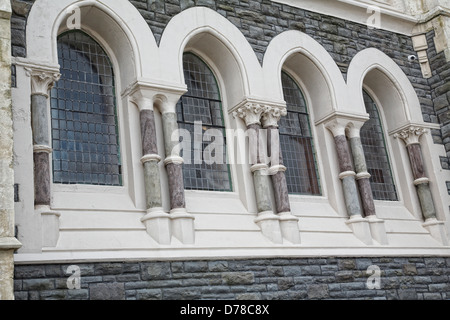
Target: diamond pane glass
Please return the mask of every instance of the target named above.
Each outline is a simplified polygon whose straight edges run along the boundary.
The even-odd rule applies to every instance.
[[[372,98],[364,91],[363,92],[364,101],[367,113],[370,115],[370,120],[367,121],[361,129],[360,134],[366,160],[368,171],[371,176],[370,181],[374,199],[378,200],[393,201],[397,201],[398,200],[395,186],[393,181],[388,154],[386,148],[382,125],[378,110],[376,105]]]
[[[179,101],[177,105],[177,113],[179,129],[185,129],[190,133],[191,143],[189,152],[182,150],[181,154],[184,158],[183,172],[185,189],[192,190],[225,191],[231,191],[232,189],[229,166],[227,162],[225,127],[222,110],[222,104],[219,91],[215,77],[206,64],[194,54],[187,53],[183,55],[184,73],[188,91]]]
[[[286,177],[289,193],[296,194],[321,195],[319,176],[317,170],[316,157],[309,120],[306,103],[302,93],[295,81],[286,73],[282,71],[282,82],[284,97],[287,104],[287,115],[281,118],[279,126],[280,134],[280,142],[284,165],[286,166]]]
[[[107,55],[97,42],[81,31],[67,32],[58,38],[57,46],[61,77],[51,91],[51,106],[53,158],[53,183],[70,184],[86,184],[120,186],[122,181],[115,96],[114,76],[111,63]]]

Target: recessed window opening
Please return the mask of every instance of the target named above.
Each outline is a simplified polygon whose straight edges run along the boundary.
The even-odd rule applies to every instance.
[[[184,181],[185,189],[190,190],[224,191],[232,191],[230,167],[227,161],[227,151],[225,129],[225,125],[219,88],[215,77],[210,68],[197,56],[191,53],[184,53],[183,58],[184,75],[188,90],[179,101],[177,105],[178,128],[187,130],[191,137],[190,161],[185,161],[183,168]],[[214,142],[222,144],[222,148],[215,148]],[[204,158],[211,150],[211,159]],[[182,150],[182,156],[186,156],[186,152]],[[214,141],[220,137],[223,141]],[[215,152],[221,152],[217,158]],[[214,161],[214,159],[222,159],[222,161]],[[197,131],[197,137],[193,133]]]
[[[316,157],[309,116],[305,99],[302,92],[296,82],[285,72],[281,73],[284,98],[287,104],[287,115],[281,118],[279,126],[280,134],[280,142],[284,165],[286,166],[286,179],[289,193],[293,194],[312,195],[320,195],[321,191],[320,182],[317,167]]]
[[[61,77],[51,91],[51,109],[53,182],[61,184],[81,184],[115,186],[122,186],[121,158],[120,154],[118,125],[113,67],[107,54],[97,42],[85,33],[77,30],[64,33],[58,37],[57,46]]]

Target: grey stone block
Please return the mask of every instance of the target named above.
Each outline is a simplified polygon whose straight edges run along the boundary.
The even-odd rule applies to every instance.
[[[89,285],[89,290],[90,300],[125,300],[125,291],[123,283],[97,283]]]
[[[254,275],[252,272],[227,272],[222,274],[222,278],[225,283],[229,285],[253,284],[255,280]]]
[[[319,284],[321,285],[311,285],[308,287],[307,294],[309,299],[321,299],[328,298],[329,296],[328,286],[324,284]]]

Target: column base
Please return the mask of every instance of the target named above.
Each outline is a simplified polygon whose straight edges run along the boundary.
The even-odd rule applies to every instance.
[[[169,245],[171,242],[171,225],[170,216],[168,213],[164,212],[162,208],[154,208],[147,210],[147,214],[140,219],[146,227],[147,232],[154,240],[160,244],[165,245]]]
[[[432,237],[443,245],[445,246],[449,245],[449,240],[446,233],[444,222],[440,221],[439,221],[435,218],[428,218],[423,224],[423,225],[430,233]]]
[[[364,243],[368,245],[372,245],[373,244],[369,223],[366,219],[360,216],[354,215],[349,218],[349,220],[345,223],[349,225],[353,232],[356,237]]]
[[[365,218],[368,220],[371,234],[373,239],[382,245],[387,245],[388,241],[384,223],[384,220],[377,218],[376,215],[370,215]]]
[[[261,212],[258,216],[254,221],[260,228],[262,232],[262,234],[270,240],[275,243],[283,243],[283,238],[280,225],[280,217],[274,214],[270,210],[265,212]]]
[[[195,244],[195,230],[194,223],[195,217],[187,212],[184,208],[178,208],[170,210],[171,227],[173,236],[184,244]]]
[[[294,244],[299,244],[301,243],[299,227],[298,224],[299,218],[294,216],[289,212],[285,212],[283,213],[279,213],[279,218],[281,231],[283,238],[290,242]]]
[[[35,208],[35,212],[40,214],[42,218],[42,247],[56,247],[59,237],[59,223],[60,213],[51,210],[49,206],[45,205],[36,205]]]

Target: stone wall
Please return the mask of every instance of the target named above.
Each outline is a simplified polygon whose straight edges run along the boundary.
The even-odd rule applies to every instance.
[[[11,99],[11,40],[10,27],[11,7],[8,0],[0,0],[0,300],[8,300],[13,298],[13,250],[18,247],[18,242],[14,237],[14,189],[13,152],[13,129]]]
[[[431,31],[427,33],[428,50],[426,55],[428,55],[432,72],[432,76],[429,80],[431,91],[431,96],[436,114],[440,124],[441,124],[442,142],[444,144],[447,154],[447,158],[443,157],[441,161],[443,169],[450,169],[449,161],[450,157],[450,61],[446,61],[444,50],[437,54],[434,42],[435,31]]]
[[[239,300],[307,300],[314,299],[427,300],[450,300],[450,258],[435,257],[417,258],[393,258],[389,257],[367,258],[289,258],[236,260],[149,262],[122,262],[34,265],[17,265],[15,269],[15,296],[17,300],[61,299],[74,300],[195,300],[201,299],[214,300],[218,299]]]

